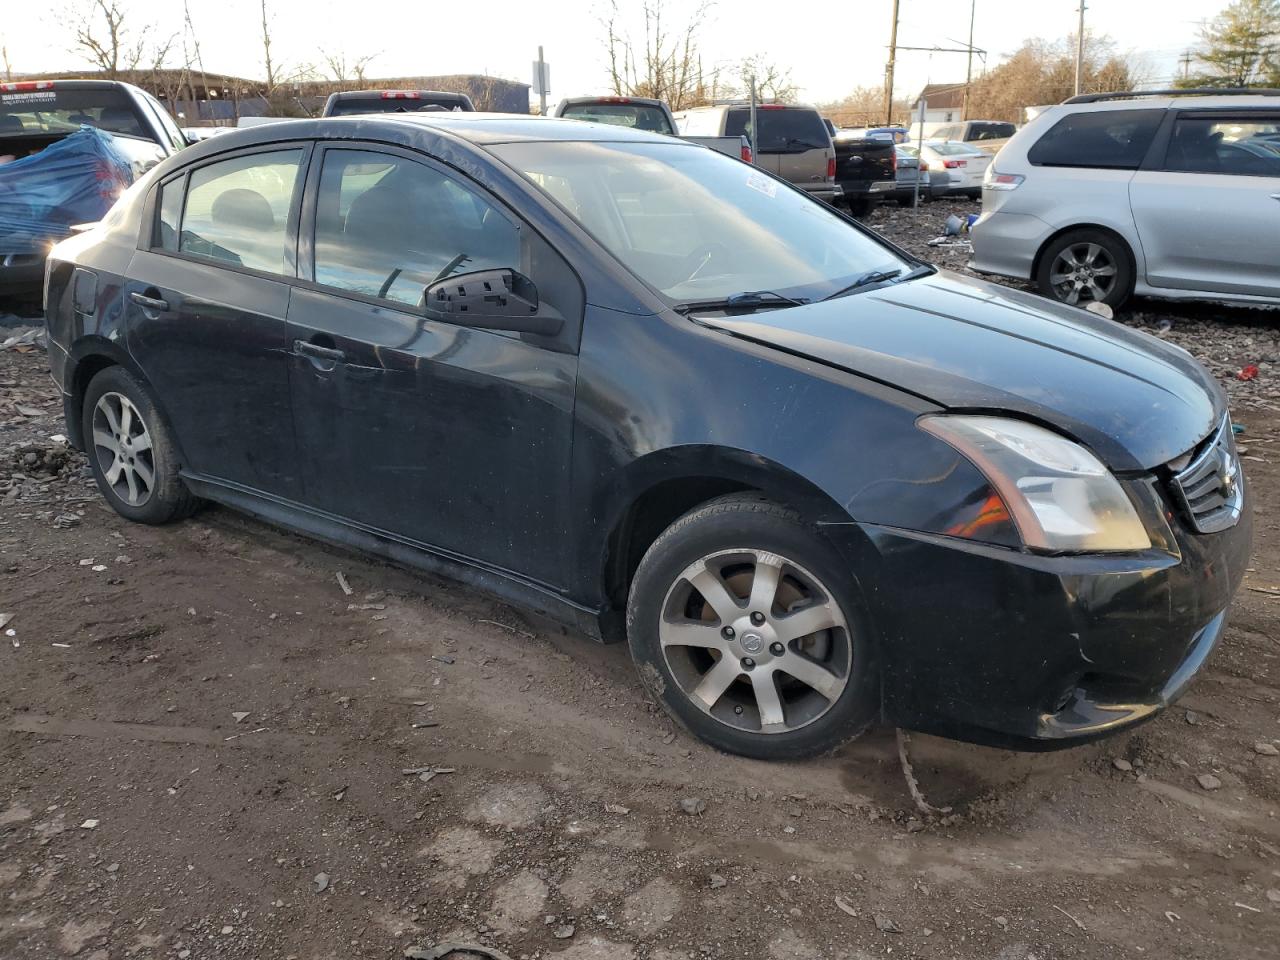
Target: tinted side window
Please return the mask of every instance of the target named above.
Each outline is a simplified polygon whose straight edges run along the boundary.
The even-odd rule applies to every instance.
[[[190,174],[179,244],[180,251],[208,257],[249,268],[280,274],[287,271],[286,251],[288,216],[293,202],[303,150],[292,149],[237,157],[198,168]]]
[[[1137,170],[1165,113],[1161,110],[1115,110],[1077,113],[1062,118],[1038,140],[1028,153],[1028,160],[1034,165]]]
[[[1166,158],[1165,168],[1172,171],[1249,176],[1280,177],[1280,118],[1267,119],[1221,117],[1180,117],[1176,122]]]
[[[317,198],[315,241],[315,279],[317,283],[417,306],[427,286],[439,278],[486,269],[511,268],[524,272],[520,229],[493,205],[467,187],[424,164],[391,155],[353,150],[330,150],[325,153]]]
[[[182,209],[183,191],[185,184],[185,178],[180,176],[162,185],[157,206],[158,210],[157,236],[153,239],[154,245],[164,250],[175,251],[179,250],[179,226]]]
[[[801,109],[781,109],[757,107],[757,117],[762,132],[756,149],[762,153],[802,152],[811,149],[825,149],[830,147],[830,138],[820,116],[816,111]],[[725,136],[747,135],[754,143],[750,128],[750,109],[734,108],[728,112],[725,127]]]

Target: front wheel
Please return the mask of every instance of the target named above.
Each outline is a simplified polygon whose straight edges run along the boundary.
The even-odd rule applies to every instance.
[[[633,580],[627,614],[629,646],[643,682],[671,716],[707,742],[730,753],[768,760],[798,759],[826,752],[863,732],[879,712],[879,687],[866,615],[849,568],[813,528],[789,510],[759,498],[736,495],[711,502],[679,519],[648,549]]]
[[[1041,294],[1071,305],[1085,307],[1092,302],[1101,302],[1113,308],[1119,307],[1130,295],[1134,280],[1129,250],[1116,236],[1101,230],[1074,230],[1053,241],[1041,256],[1036,279]]]

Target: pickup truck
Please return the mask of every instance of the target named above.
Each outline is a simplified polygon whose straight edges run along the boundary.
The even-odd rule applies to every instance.
[[[894,198],[896,187],[897,158],[894,141],[887,139],[852,139],[846,136],[838,136],[833,142],[835,150],[835,181],[842,188],[844,199],[854,216],[866,216],[880,201]]]
[[[342,116],[371,113],[402,112],[419,112],[435,110],[474,112],[475,108],[469,96],[463,93],[443,91],[374,89],[370,90],[336,92],[328,96],[321,117]]]
[[[620,126],[664,134],[704,146],[748,163],[753,162],[750,144],[745,136],[683,136],[677,132],[677,124],[669,107],[664,101],[650,98],[618,96],[594,96],[563,99],[551,112],[551,116]]]
[[[42,80],[0,83],[0,172],[11,162],[33,157],[88,125],[110,135],[112,149],[125,160],[134,179],[188,144],[177,124],[153,96],[138,88],[121,82],[101,80]],[[39,291],[43,280],[44,249],[33,249],[29,241],[17,239],[0,227],[0,295],[26,296]],[[23,198],[23,177],[37,177],[38,167],[6,178],[3,199]],[[60,239],[66,228],[50,225],[49,239]]]

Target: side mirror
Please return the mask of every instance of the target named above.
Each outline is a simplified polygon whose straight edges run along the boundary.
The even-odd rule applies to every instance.
[[[516,271],[506,268],[461,274],[434,282],[426,288],[424,299],[425,310],[428,317],[439,321],[480,328],[532,333],[548,336],[557,334],[564,323],[561,318],[539,313],[539,299],[536,287],[530,279]]]

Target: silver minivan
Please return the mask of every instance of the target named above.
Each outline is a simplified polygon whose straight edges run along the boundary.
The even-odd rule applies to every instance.
[[[744,100],[679,111],[674,116],[681,135],[695,137],[735,137],[745,134],[755,149],[757,166],[778,175],[814,196],[833,203],[839,194],[835,179],[835,149],[821,115],[814,107],[798,104],[757,103],[757,112],[760,134],[758,138],[752,134],[750,104]]]
[[[1280,90],[1130,92],[1077,97],[1043,111],[1000,150],[984,179],[982,215],[972,228],[973,270],[1034,281],[1043,295],[1081,306],[1097,300],[1115,307],[1133,294],[1173,299],[1207,299],[1243,303],[1280,304]]]

